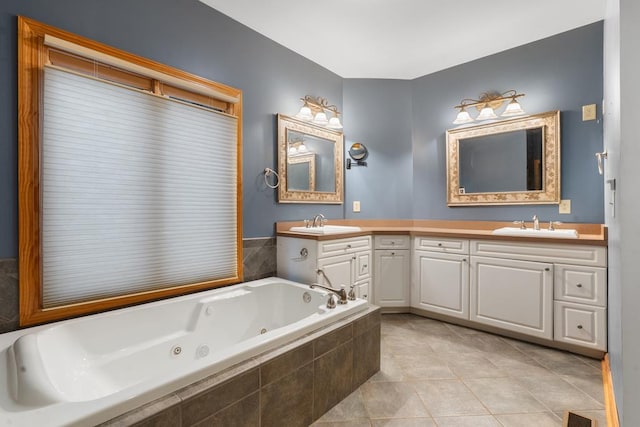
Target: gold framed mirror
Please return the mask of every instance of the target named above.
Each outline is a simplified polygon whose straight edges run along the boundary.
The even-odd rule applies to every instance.
[[[454,206],[532,204],[559,204],[560,197],[560,111],[550,112],[473,126],[469,126],[448,130],[446,134],[447,146],[447,206]]]
[[[289,116],[278,114],[278,173],[280,177],[279,196],[279,203],[308,203],[339,204],[343,203],[343,136],[341,132],[314,125]]]

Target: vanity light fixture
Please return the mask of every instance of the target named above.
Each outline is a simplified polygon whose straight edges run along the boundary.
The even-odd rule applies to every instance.
[[[525,95],[514,90],[510,90],[502,93],[489,92],[481,94],[479,99],[463,99],[455,108],[460,110],[456,118],[452,123],[457,125],[470,123],[476,120],[480,121],[500,118],[496,115],[495,110],[501,107],[505,101],[510,100],[500,117],[509,117],[526,114],[516,99]],[[476,107],[480,112],[476,119],[472,118],[466,108]]]
[[[335,105],[329,105],[328,100],[325,98],[307,95],[301,99],[304,103],[299,112],[294,116],[301,120],[308,121],[314,124],[336,130],[341,130],[343,127],[338,117],[340,113]],[[327,112],[333,115],[330,119],[327,116]]]

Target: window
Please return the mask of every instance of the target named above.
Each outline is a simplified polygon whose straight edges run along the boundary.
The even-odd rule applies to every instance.
[[[237,282],[242,278],[240,168],[241,95],[240,91],[99,44],[25,18],[19,18],[19,117],[20,307],[21,325],[35,324]]]

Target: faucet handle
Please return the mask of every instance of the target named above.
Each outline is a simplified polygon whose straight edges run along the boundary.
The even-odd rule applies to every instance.
[[[351,285],[350,287],[350,291],[349,291],[347,299],[352,301],[355,300],[356,300],[355,285]]]
[[[308,219],[304,219],[304,222],[305,228],[310,228],[311,224],[310,225],[310,220]]]
[[[554,231],[555,230],[555,226],[558,225],[562,224],[562,222],[560,221],[549,221],[549,226],[548,230],[550,231]]]
[[[524,230],[525,228],[526,230],[526,225],[524,220],[519,220],[517,221],[513,221],[514,224],[516,224],[520,225],[520,229]]]
[[[328,298],[327,303],[326,305],[327,309],[335,309],[337,304],[337,298],[335,294],[331,293]]]
[[[320,220],[320,227],[322,227],[329,221],[326,218],[322,217]]]

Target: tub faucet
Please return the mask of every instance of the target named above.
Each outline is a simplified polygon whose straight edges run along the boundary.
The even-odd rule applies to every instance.
[[[312,227],[323,227],[325,220],[326,222],[325,217],[322,213],[315,215],[313,219]]]
[[[346,291],[343,286],[341,289],[335,289],[331,287],[328,287],[314,283],[309,285],[311,289],[316,288],[316,287],[324,289],[330,292],[331,292],[339,297],[338,304],[347,304],[348,300],[348,296]]]
[[[533,219],[533,226],[534,230],[540,230],[539,219],[537,215],[534,215],[532,219]]]

